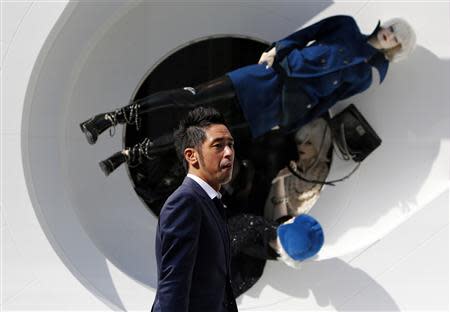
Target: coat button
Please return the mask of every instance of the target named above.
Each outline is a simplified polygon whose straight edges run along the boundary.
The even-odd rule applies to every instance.
[[[344,60],[344,64],[348,64],[350,62],[348,60]]]
[[[325,64],[326,60],[323,58],[319,61],[323,64]]]
[[[308,104],[307,107],[309,109],[313,106],[310,104]]]
[[[332,82],[334,83],[332,84],[337,85],[338,84],[338,80],[336,80]]]
[[[339,51],[341,53],[345,50],[343,48],[339,48],[338,52]]]

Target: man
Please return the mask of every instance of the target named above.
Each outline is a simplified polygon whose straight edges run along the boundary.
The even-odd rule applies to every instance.
[[[234,156],[233,138],[230,133],[221,114],[211,108],[199,107],[189,113],[174,133],[176,149],[188,173],[182,184],[166,201],[160,214],[156,238],[156,254],[158,270],[158,287],[152,311],[176,312],[187,311],[197,312],[202,311],[208,312],[237,311],[230,280],[230,243],[224,208],[221,203],[219,190],[222,184],[229,182],[232,176]]]

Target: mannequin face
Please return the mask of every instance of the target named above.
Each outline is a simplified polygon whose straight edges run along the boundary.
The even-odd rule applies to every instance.
[[[380,48],[386,50],[393,48],[400,44],[395,34],[394,30],[392,26],[391,26],[387,28],[382,28],[378,31],[377,36],[377,38]]]
[[[312,143],[308,140],[304,142],[303,142],[299,145],[297,145],[297,149],[299,154],[299,159],[302,160],[308,160],[317,156],[318,151],[317,150]]]

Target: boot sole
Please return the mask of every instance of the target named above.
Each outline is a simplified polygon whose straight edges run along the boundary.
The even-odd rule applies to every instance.
[[[112,169],[111,165],[108,160],[104,160],[104,161],[99,162],[99,165],[101,169],[105,175],[105,176],[109,176],[112,171],[114,171],[114,169]]]
[[[85,134],[85,136],[89,144],[92,145],[96,143],[97,139],[97,135],[93,134],[93,132],[88,129],[88,125],[90,121],[91,120],[89,120],[80,124],[81,131]]]
[[[110,174],[124,163],[126,163],[126,158],[121,152],[117,152],[110,157],[98,163],[101,169],[105,175],[106,176],[110,175]]]

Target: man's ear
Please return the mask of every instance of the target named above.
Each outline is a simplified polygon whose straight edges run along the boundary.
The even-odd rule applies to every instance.
[[[194,167],[197,168],[198,168],[198,152],[193,148],[186,148],[184,151],[184,156],[189,165]]]

